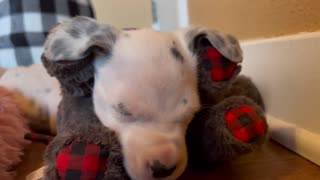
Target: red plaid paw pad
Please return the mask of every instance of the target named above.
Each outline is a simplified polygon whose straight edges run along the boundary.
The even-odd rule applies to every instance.
[[[102,179],[107,169],[107,160],[109,151],[105,145],[98,145],[93,143],[89,143],[84,141],[72,141],[71,143],[66,145],[62,148],[57,156],[56,161],[56,168],[59,176],[61,180],[75,180],[73,179],[82,180],[93,180]]]
[[[237,64],[237,63],[231,61],[222,55],[216,48],[212,47],[213,48],[209,48],[205,51],[202,59],[203,59],[202,63],[207,71],[210,72],[212,80],[215,81],[224,81],[229,80],[232,76],[238,65]]]
[[[256,113],[256,111],[251,107],[247,105],[242,105],[229,110],[225,115],[225,119],[228,129],[232,132],[233,136],[239,140],[244,142],[248,142],[253,141],[255,137],[262,136],[265,134],[266,130],[266,125],[264,119]]]

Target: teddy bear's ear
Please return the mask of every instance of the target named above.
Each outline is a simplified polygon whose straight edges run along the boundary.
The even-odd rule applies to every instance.
[[[94,70],[93,63],[97,55],[102,55],[106,56],[110,54],[120,31],[110,25],[102,24],[91,18],[78,16],[57,25],[53,27],[49,33],[44,46],[44,51],[41,58],[44,66],[49,74],[57,78],[61,85],[63,93],[67,93],[76,96],[91,96],[94,82]]]
[[[88,17],[81,16],[77,16],[57,25],[53,27],[49,33],[44,46],[44,51],[43,55],[51,61],[75,61],[83,58],[91,53],[110,53],[117,36],[120,31],[110,25],[98,23],[96,20]]]
[[[222,87],[227,84],[237,75],[238,75],[241,69],[240,63],[241,63],[243,59],[242,52],[239,42],[234,36],[221,32],[204,28],[196,27],[184,29],[183,35],[184,41],[185,39],[187,49],[197,58],[199,76],[199,80],[201,84],[205,84],[216,87]]]

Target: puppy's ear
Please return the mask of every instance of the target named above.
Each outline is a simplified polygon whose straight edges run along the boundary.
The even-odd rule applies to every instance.
[[[106,56],[110,54],[120,31],[110,25],[100,24],[95,20],[91,18],[78,16],[62,23],[58,24],[50,31],[45,43],[44,52],[42,55],[42,62],[50,75],[56,77],[60,82],[63,93],[67,93],[76,96],[91,96],[94,82],[94,69],[93,64],[94,60],[97,55],[104,55]]]
[[[224,87],[229,84],[234,77],[238,75],[241,69],[240,63],[241,63],[243,59],[242,52],[239,42],[234,36],[220,32],[216,30],[211,30],[203,28],[195,27],[182,30],[182,36],[186,44],[186,48],[196,57],[198,65],[198,73],[199,77],[200,87],[204,87],[212,89]]]
[[[95,19],[89,18],[90,17],[77,16],[55,26],[52,29],[49,33],[44,46],[44,51],[43,55],[48,59],[52,61],[73,61],[78,60],[92,53],[102,53],[109,54],[116,40],[116,38],[120,31],[110,25],[98,23]]]

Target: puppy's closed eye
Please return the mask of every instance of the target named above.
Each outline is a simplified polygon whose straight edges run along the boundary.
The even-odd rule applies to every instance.
[[[115,111],[124,116],[129,117],[134,115],[127,109],[127,107],[122,103],[120,103],[118,104],[113,107]]]
[[[183,100],[182,98],[182,102],[185,106],[188,102],[188,101],[185,97]]]
[[[172,55],[178,62],[183,63],[184,62],[184,58],[177,48],[175,47],[171,47],[170,51]]]

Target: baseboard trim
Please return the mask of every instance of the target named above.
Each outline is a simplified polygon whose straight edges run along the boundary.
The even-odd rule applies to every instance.
[[[317,134],[304,129],[297,126],[295,124],[289,123],[281,119],[269,115],[267,116],[269,127],[270,125],[270,137],[274,140],[278,142],[286,147],[302,156],[318,165],[320,165],[320,134]]]

